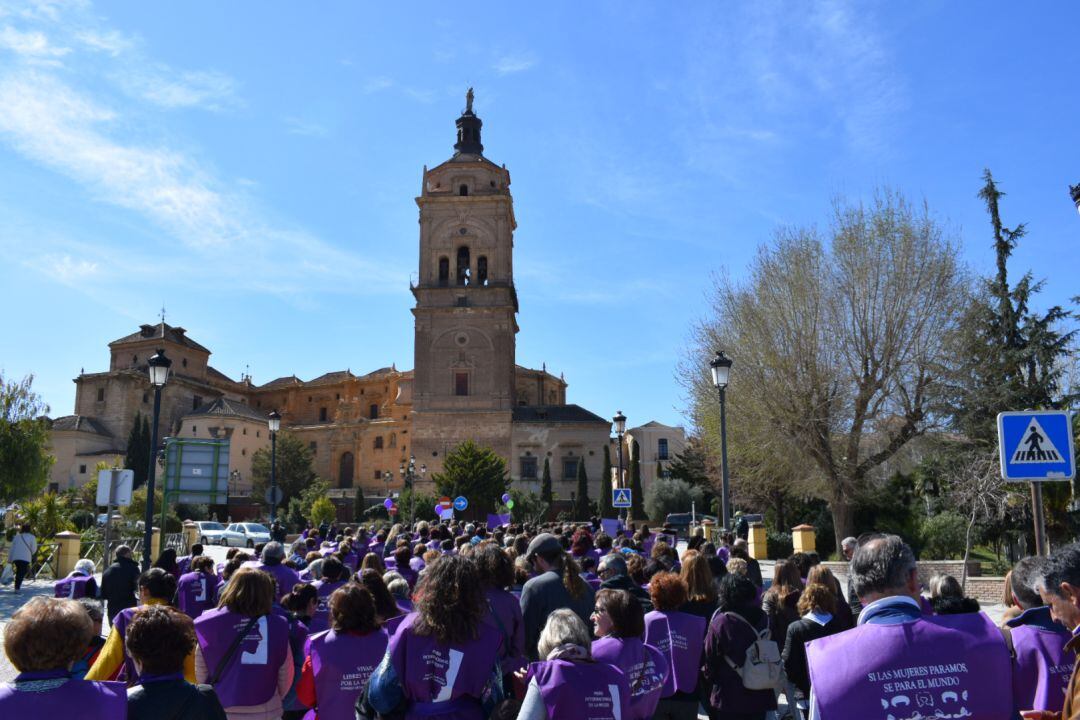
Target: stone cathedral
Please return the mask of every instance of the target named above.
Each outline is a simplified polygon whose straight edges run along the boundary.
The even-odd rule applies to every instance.
[[[509,170],[484,156],[481,119],[474,112],[471,88],[457,127],[453,156],[423,173],[422,194],[417,199],[420,232],[418,282],[410,288],[415,300],[414,371],[386,367],[363,374],[337,370],[306,381],[291,375],[257,385],[248,375],[233,379],[209,365],[211,351],[193,340],[183,328],[159,322],[110,343],[109,370],[78,374],[75,414],[53,420],[53,488],[61,490],[86,482],[98,461],[122,454],[136,413],[151,413],[153,393],[147,378],[146,361],[160,347],[173,360],[172,375],[162,394],[161,435],[230,439],[232,493],[239,501],[250,493],[251,454],[269,444],[266,417],[273,408],[282,414],[282,428],[306,441],[313,454],[315,471],[350,498],[361,487],[367,497],[382,497],[403,485],[401,465],[411,457],[427,474],[417,477],[418,491],[430,492],[431,473],[441,470],[443,456],[459,443],[470,439],[492,448],[505,459],[515,486],[538,492],[544,461],[549,461],[555,492],[567,501],[574,488],[578,462],[584,462],[592,488],[598,488],[604,447],[609,441],[610,421],[566,401],[567,382],[543,369],[529,369],[516,364],[518,298],[513,277],[513,237],[516,226]]]

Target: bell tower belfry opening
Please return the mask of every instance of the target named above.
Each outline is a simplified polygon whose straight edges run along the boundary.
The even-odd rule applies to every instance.
[[[473,109],[473,93],[470,87],[464,111],[456,121],[457,135],[452,158],[423,173],[422,195],[416,199],[420,214],[419,282],[411,288],[416,301],[413,311],[415,320],[414,449],[432,471],[439,470],[444,452],[466,439],[474,439],[500,452],[509,451],[510,415],[513,409],[518,301],[513,281],[513,233],[516,227],[508,170],[484,157],[481,138],[482,122]]]

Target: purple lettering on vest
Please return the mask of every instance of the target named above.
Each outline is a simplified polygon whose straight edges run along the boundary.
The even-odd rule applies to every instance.
[[[324,580],[320,580],[313,583],[317,590],[317,604],[316,609],[311,618],[310,627],[310,633],[312,634],[324,631],[328,629],[330,625],[329,620],[329,598],[332,593],[339,588],[345,585],[346,581],[339,581],[331,583]]]
[[[338,635],[333,629],[309,638],[308,651],[314,676],[317,702],[317,717],[321,720],[353,720],[355,702],[366,685],[369,677],[384,655],[389,640],[384,630],[377,630],[364,635],[349,633]]]
[[[7,718],[77,718],[81,720],[114,720],[127,716],[127,693],[123,682],[99,682],[70,679],[49,690],[31,689],[24,687],[27,682],[43,680],[60,680],[67,677],[67,671],[58,670],[48,672],[26,673],[17,676],[15,684],[0,684],[0,717]]]
[[[288,622],[277,614],[260,617],[241,643],[228,664],[215,688],[223,707],[260,705],[270,700],[276,692],[278,671],[287,658],[289,646]],[[221,662],[235,638],[248,624],[250,619],[222,607],[203,613],[195,622],[196,635],[209,673],[213,673]]]
[[[579,662],[557,659],[531,663],[528,669],[528,681],[535,680],[546,708],[548,718],[573,718],[583,720],[626,720],[631,716],[628,680],[619,669],[607,663],[583,661]]]
[[[388,649],[392,665],[401,683],[411,709],[406,715],[407,720],[435,714],[442,703],[453,703],[453,712],[438,715],[446,720],[483,720],[480,700],[496,671],[501,640],[497,631],[487,623],[477,625],[477,637],[462,643],[444,644],[432,637],[417,635],[412,628],[418,616],[414,613],[404,617],[390,639]]]
[[[924,616],[912,621],[889,625],[868,623],[844,632],[808,642],[806,646],[812,688],[823,720],[842,718],[880,718],[969,717],[979,720],[1008,720],[1013,714],[1010,659],[1000,630],[982,612],[941,616]]]
[[[648,720],[654,713],[670,671],[667,659],[657,648],[646,644],[639,638],[616,638],[608,636],[592,642],[592,653],[595,661],[607,663],[619,669],[625,674],[630,690],[630,714],[628,720]]]
[[[645,643],[655,647],[668,658],[670,669],[660,697],[669,697],[676,692],[691,693],[696,690],[703,651],[706,631],[706,622],[703,617],[675,611],[662,612],[653,611],[645,615]]]
[[[1065,650],[1064,646],[1071,638],[1070,633],[1062,626],[1058,632],[1028,625],[1022,625],[1011,630],[1016,657],[1014,661],[1013,682],[1014,702],[1017,710],[1044,710],[1060,712],[1063,707],[1066,690],[1076,659],[1075,652]]]
[[[55,582],[54,587],[54,598],[78,599],[89,596],[88,585],[92,582],[96,582],[92,577],[79,574],[74,574]]]
[[[177,592],[177,604],[179,609],[194,620],[207,610],[216,606],[218,594],[218,582],[216,577],[202,572],[192,572],[182,575],[178,583]]]

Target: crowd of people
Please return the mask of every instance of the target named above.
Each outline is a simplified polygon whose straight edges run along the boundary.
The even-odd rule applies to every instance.
[[[992,720],[1080,718],[1080,687],[1073,676],[1080,623],[1080,543],[1017,564],[1006,581],[1010,610],[999,628],[949,575],[927,578],[927,596],[912,549],[897,536],[872,534],[843,541],[848,591],[814,554],[798,553],[777,562],[768,584],[743,540],[725,534],[717,545],[697,533],[682,545],[671,531],[631,526],[607,533],[597,519],[591,523],[487,527],[464,523],[309,528],[293,542],[230,550],[219,565],[196,544],[185,557],[165,550],[150,569],[141,573],[125,546],[97,584],[92,565],[82,564],[55,585],[55,598],[35,597],[15,613],[4,634],[4,650],[20,675],[0,691],[0,718],[55,709],[69,717],[186,720],[331,720],[359,718],[666,720],[763,720],[776,716],[781,695],[793,720],[965,718]]]

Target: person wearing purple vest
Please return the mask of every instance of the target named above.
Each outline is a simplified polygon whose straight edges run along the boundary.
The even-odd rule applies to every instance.
[[[195,673],[199,682],[213,686],[230,720],[242,720],[246,718],[279,718],[283,710],[282,700],[292,685],[294,668],[289,639],[289,625],[286,619],[273,612],[275,588],[273,579],[265,572],[243,566],[232,576],[219,601],[219,608],[203,613],[195,622],[197,645],[195,655]]]
[[[644,616],[644,640],[646,644],[657,648],[667,659],[669,670],[654,717],[657,720],[696,720],[699,706],[698,687],[701,664],[703,657],[706,620],[702,617],[677,610],[687,601],[687,584],[675,573],[657,573],[650,582],[650,594],[655,610]]]
[[[77,562],[73,570],[67,577],[55,582],[54,587],[54,598],[79,599],[85,597],[95,598],[98,593],[98,587],[94,576],[95,566],[92,560],[84,558]]]
[[[307,644],[306,655],[297,689],[297,698],[306,706],[312,709],[305,716],[305,720],[352,720],[356,703],[372,672],[383,658],[388,642],[388,634],[377,626],[374,601],[369,592],[353,582],[334,591],[329,600],[331,629],[311,636]]]
[[[329,599],[332,593],[348,581],[350,573],[342,563],[336,558],[331,557],[324,560],[321,568],[322,578],[312,583],[317,592],[317,602],[315,610],[308,625],[311,634],[319,633],[326,630],[329,626]]]
[[[263,547],[259,562],[255,561],[245,565],[266,572],[276,581],[276,599],[279,599],[292,590],[293,586],[300,581],[299,574],[291,568],[283,564],[285,556],[285,550],[283,544],[276,542],[269,542]]]
[[[1010,655],[1001,631],[982,612],[930,617],[923,614],[917,599],[920,588],[915,559],[911,549],[896,535],[877,535],[862,538],[850,562],[854,588],[863,606],[856,628],[806,643],[811,689],[810,720],[842,720],[848,718],[960,717],[975,720],[1008,720],[1017,717],[1013,702]]]
[[[123,683],[86,681],[70,678],[71,667],[87,647],[93,632],[90,618],[78,602],[66,599],[34,597],[14,613],[4,629],[3,645],[6,655],[19,673],[12,684],[0,684],[0,717],[13,719],[34,718],[77,718],[81,720],[124,720],[126,716],[126,692]]]
[[[125,642],[126,629],[138,607],[123,609],[112,620],[112,627],[105,644],[94,663],[86,673],[86,680],[113,680],[119,678],[125,679],[129,684],[133,684],[138,677],[130,656],[126,651]],[[169,605],[176,592],[176,580],[167,570],[160,568],[151,568],[140,575],[138,579],[139,606],[154,605]],[[194,655],[188,657],[185,666],[185,675],[189,681],[194,681]]]
[[[527,681],[527,690],[516,720],[560,720],[564,718],[588,718],[592,720],[624,720],[630,717],[630,688],[626,677],[618,667],[592,659],[589,629],[571,609],[560,609],[551,612],[539,637],[537,649],[542,660],[530,664],[526,672],[518,672]]]
[[[1069,676],[1076,661],[1076,653],[1065,647],[1071,639],[1069,631],[1061,624],[1052,620],[1050,607],[1044,604],[1034,585],[1041,581],[1046,559],[1038,557],[1027,557],[1017,563],[1009,577],[1009,591],[1018,607],[1022,609],[1021,615],[1007,622],[1013,645],[1013,685],[1014,701],[1018,710],[1060,711],[1063,706]]]
[[[1074,542],[1053,550],[1041,572],[1042,578],[1035,582],[1041,598],[1050,608],[1052,618],[1070,631],[1072,636],[1064,648],[1068,651],[1080,654],[1080,542]],[[1080,716],[1080,661],[1073,668],[1064,696],[1064,703],[1060,712],[1045,710],[1034,710],[1022,712],[1022,717],[1031,720],[1073,720]]]
[[[407,546],[403,546],[396,549],[393,556],[394,562],[394,568],[399,575],[408,583],[410,588],[414,588],[419,574],[411,568],[410,561],[412,558],[412,550]],[[391,568],[388,562],[387,567]]]
[[[203,555],[204,547],[201,543],[196,543],[191,546],[191,553],[177,559],[177,564],[179,575],[181,576],[191,571],[191,566],[194,559]]]
[[[199,617],[203,612],[216,606],[218,595],[218,580],[214,572],[214,560],[207,556],[197,556],[191,566],[192,571],[181,575],[177,587],[176,599],[178,609],[192,619]]]
[[[643,642],[644,628],[644,614],[639,603],[625,590],[600,589],[596,595],[593,617],[595,634],[599,639],[593,641],[591,648],[593,659],[620,669],[626,677],[630,688],[629,715],[625,720],[648,720],[652,718],[670,673],[670,663],[660,650]]]
[[[483,589],[488,609],[487,620],[496,627],[503,639],[500,661],[505,689],[512,689],[512,674],[526,666],[524,651],[525,636],[524,625],[519,599],[506,590],[513,582],[513,564],[505,551],[490,540],[477,546],[472,555]]]
[[[445,556],[428,566],[415,596],[416,611],[406,616],[390,638],[385,659],[371,679],[377,691],[368,694],[373,709],[384,715],[401,710],[406,720],[437,718],[444,720],[484,720],[499,697],[501,635],[484,618],[487,609],[477,571],[471,560],[458,556]]]

